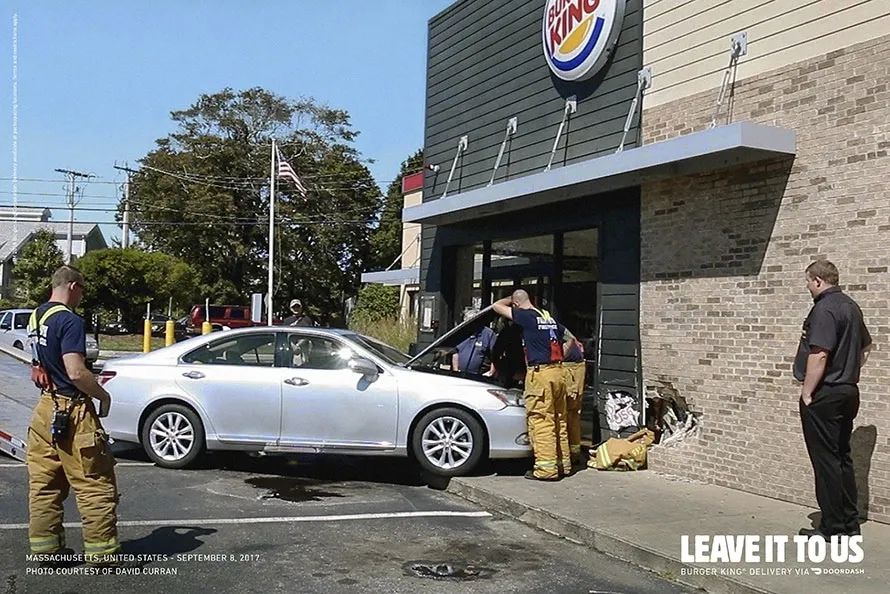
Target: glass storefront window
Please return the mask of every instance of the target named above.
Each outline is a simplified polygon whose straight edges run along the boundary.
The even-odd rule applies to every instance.
[[[590,358],[594,346],[592,342],[596,332],[596,305],[597,283],[599,279],[599,260],[598,229],[593,228],[563,233],[562,260],[562,276],[559,294],[559,320],[585,344],[586,355]]]
[[[525,288],[529,293],[533,301],[538,307],[551,308],[553,295],[552,290],[554,269],[554,235],[543,235],[491,242],[491,262],[489,270],[489,277],[491,281],[491,302],[507,296],[517,287]]]

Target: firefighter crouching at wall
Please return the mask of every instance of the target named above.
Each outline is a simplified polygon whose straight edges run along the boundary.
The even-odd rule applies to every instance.
[[[583,346],[571,332],[566,330],[564,336],[564,360],[563,365],[566,375],[567,394],[566,399],[568,440],[571,457],[571,463],[574,469],[582,463],[581,456],[581,411],[583,394],[585,387],[586,363],[584,357]]]
[[[31,553],[52,554],[64,550],[63,504],[71,487],[74,491],[83,526],[84,555],[87,562],[97,564],[112,561],[111,555],[119,551],[116,513],[118,494],[114,470],[115,460],[108,447],[108,439],[98,418],[107,416],[111,403],[110,395],[101,387],[85,365],[85,321],[71,311],[81,302],[84,290],[84,278],[78,270],[70,266],[62,266],[52,275],[52,293],[49,301],[33,311],[28,331],[32,338],[32,378],[42,392],[33,414],[28,433],[27,465],[29,474],[29,537]],[[98,415],[91,398],[100,402]]]
[[[526,357],[525,400],[530,438],[534,452],[535,461],[533,470],[526,473],[525,478],[552,481],[571,474],[572,470],[568,440],[566,417],[566,391],[565,374],[562,364],[564,327],[551,317],[548,312],[534,308],[526,291],[520,289],[513,292],[512,296],[501,299],[493,304],[493,309],[500,315],[511,320],[521,328]]]

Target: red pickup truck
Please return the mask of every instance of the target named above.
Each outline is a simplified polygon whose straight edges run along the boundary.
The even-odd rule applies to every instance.
[[[248,306],[232,305],[209,305],[209,322],[216,328],[223,326],[233,329],[248,327],[255,325],[251,320],[251,308]],[[191,333],[200,333],[202,325],[205,320],[207,312],[204,305],[194,305],[188,317],[187,330]]]

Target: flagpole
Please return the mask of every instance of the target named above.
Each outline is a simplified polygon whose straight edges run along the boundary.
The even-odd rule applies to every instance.
[[[267,300],[267,323],[270,327],[273,322],[273,273],[274,251],[274,211],[275,199],[276,147],[275,140],[273,137],[271,145],[270,191],[269,222],[269,250]]]

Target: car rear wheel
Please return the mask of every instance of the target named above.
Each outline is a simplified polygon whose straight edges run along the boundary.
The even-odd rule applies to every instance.
[[[412,452],[423,469],[436,475],[448,477],[467,475],[477,465],[484,451],[484,430],[477,419],[462,409],[448,407],[436,409],[425,414],[418,423],[412,437]]]
[[[177,404],[165,404],[152,411],[142,427],[142,445],[150,459],[159,466],[167,468],[184,468],[193,463],[203,451],[205,444],[204,429],[200,419],[194,411],[185,406]]]

